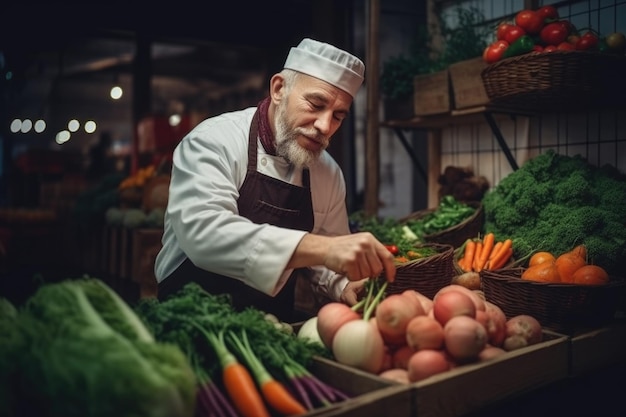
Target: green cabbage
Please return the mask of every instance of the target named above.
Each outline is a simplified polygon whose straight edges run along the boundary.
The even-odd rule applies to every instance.
[[[156,342],[152,334],[130,307],[104,283],[94,278],[82,278],[43,285],[25,304],[14,319],[9,316],[0,320],[0,328],[3,332],[0,343],[0,390],[5,397],[0,397],[0,416],[21,416],[26,415],[70,417],[140,416],[151,417],[192,417],[195,409],[196,380],[191,367],[181,350],[176,345]]]

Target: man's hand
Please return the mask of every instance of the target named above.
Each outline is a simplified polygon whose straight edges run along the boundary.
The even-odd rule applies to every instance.
[[[340,301],[350,306],[354,306],[360,299],[365,293],[364,288],[368,278],[357,281],[349,281],[344,289],[341,294]]]
[[[329,237],[311,234],[304,235],[287,265],[287,268],[297,268],[318,265],[322,265],[331,270],[346,277],[351,281],[357,281],[367,278],[377,278],[384,270],[387,281],[394,282],[396,271],[393,254],[368,231],[340,236]]]
[[[358,281],[369,277],[374,278],[379,276],[384,270],[386,277],[389,282],[394,282],[396,271],[393,254],[369,232],[362,232],[353,234],[331,238],[329,246],[324,259],[324,266],[347,277],[351,281]]]

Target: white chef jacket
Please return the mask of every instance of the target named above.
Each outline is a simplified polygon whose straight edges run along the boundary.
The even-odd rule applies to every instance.
[[[165,214],[162,247],[156,258],[155,275],[159,283],[177,269],[187,257],[199,268],[237,279],[269,295],[277,295],[293,271],[284,269],[301,239],[307,232],[276,227],[268,224],[256,224],[238,214],[237,199],[247,171],[249,130],[256,107],[228,113],[204,120],[183,138],[174,151],[167,210]],[[309,167],[311,192],[314,216],[313,234],[332,236],[350,234],[345,199],[346,193],[345,182],[341,169],[331,155],[324,151],[318,162]],[[298,186],[302,186],[302,171],[289,164],[281,157],[268,155],[258,140],[257,170],[261,173]],[[333,300],[338,300],[347,282],[346,278],[322,266],[312,267],[311,279],[317,292]]]

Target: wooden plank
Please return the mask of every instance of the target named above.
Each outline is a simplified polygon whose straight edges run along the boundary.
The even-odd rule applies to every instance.
[[[365,166],[365,193],[364,210],[367,215],[377,215],[379,206],[380,161],[379,157],[380,151],[379,98],[379,32],[380,0],[370,0],[368,11],[368,47],[366,57],[367,79],[367,94],[365,150],[366,155]]]
[[[441,130],[435,129],[428,132],[427,136],[428,146],[428,164],[427,199],[429,208],[439,207],[439,184],[438,179],[442,171],[441,168]]]
[[[619,322],[614,324],[580,334],[571,337],[571,361],[570,376],[577,376],[619,363],[626,363],[626,322]]]

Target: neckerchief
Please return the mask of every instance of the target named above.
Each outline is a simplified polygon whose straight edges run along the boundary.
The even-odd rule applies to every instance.
[[[270,97],[267,97],[258,104],[259,119],[258,124],[258,133],[260,137],[260,140],[266,152],[271,155],[276,155],[275,139],[269,124],[268,114],[268,110],[270,102]]]

